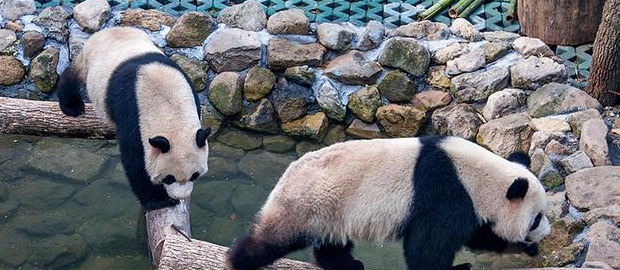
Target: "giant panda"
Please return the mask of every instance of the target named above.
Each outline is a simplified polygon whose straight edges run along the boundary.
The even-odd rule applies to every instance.
[[[381,242],[403,240],[405,258],[408,269],[451,269],[456,252],[463,246],[487,250],[501,251],[510,243],[520,243],[531,256],[536,255],[537,245],[550,231],[549,222],[545,215],[547,204],[544,188],[539,181],[527,168],[529,157],[525,154],[511,155],[507,160],[470,141],[455,137],[423,137],[350,141],[333,145],[304,155],[287,168],[259,212],[256,223],[247,234],[236,239],[227,255],[227,265],[230,269],[241,270],[255,269],[269,264],[293,251],[311,246],[317,264],[324,269],[364,269],[363,264],[351,255],[354,241]],[[469,269],[470,264],[462,264],[455,269]]]
[[[114,27],[95,33],[85,43],[82,51],[72,63],[62,74],[57,86],[60,108],[66,115],[75,116],[83,114],[85,109],[81,88],[85,86],[88,97],[99,116],[106,120],[116,128],[122,164],[131,187],[143,207],[148,211],[176,205],[179,201],[191,195],[194,180],[207,171],[208,148],[206,139],[211,130],[201,128],[199,100],[195,94],[192,83],[179,66],[163,54],[150,40],[146,33],[138,29],[123,27]]]

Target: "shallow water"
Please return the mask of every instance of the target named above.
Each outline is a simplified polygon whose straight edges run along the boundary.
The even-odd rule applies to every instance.
[[[124,175],[115,141],[72,139],[26,136],[0,135],[0,269],[146,269],[150,267],[147,254],[140,206],[131,192]],[[228,146],[216,140],[210,140],[209,173],[196,180],[192,196],[191,215],[192,237],[226,246],[230,245],[233,238],[243,233],[288,164],[297,158],[294,147],[283,153],[273,153],[260,148],[246,151]],[[372,269],[405,269],[400,244],[386,244],[381,246],[369,244],[359,244],[355,250],[356,256]],[[477,267],[517,267],[527,265],[522,257],[511,255],[477,255],[467,252],[459,255],[458,261],[474,262]],[[302,260],[310,260],[309,251],[294,253],[289,257]],[[222,140],[233,146],[240,143]],[[262,139],[252,134],[253,139]]]

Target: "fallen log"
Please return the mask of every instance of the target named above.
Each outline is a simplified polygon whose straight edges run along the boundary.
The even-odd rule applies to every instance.
[[[99,117],[89,103],[86,104],[86,110],[85,114],[78,117],[72,117],[64,115],[60,109],[57,102],[41,101],[35,101],[3,97],[0,97],[0,134],[22,134],[46,136],[53,136],[87,138],[106,139],[114,138],[116,133],[115,129],[106,123]]]

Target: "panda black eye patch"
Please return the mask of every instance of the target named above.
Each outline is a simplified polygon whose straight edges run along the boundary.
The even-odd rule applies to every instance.
[[[162,181],[164,184],[168,184],[169,185],[175,182],[176,182],[176,180],[174,176],[170,175],[166,176]]]
[[[198,172],[194,172],[196,173],[193,173],[190,179],[189,180],[189,181],[193,181],[197,179],[199,177],[199,173]]]
[[[530,231],[532,231],[536,229],[539,225],[542,217],[542,215],[540,212],[535,218],[533,223],[530,229]]]

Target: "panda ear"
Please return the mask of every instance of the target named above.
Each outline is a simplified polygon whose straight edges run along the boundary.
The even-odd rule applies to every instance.
[[[205,146],[206,144],[207,138],[210,134],[211,133],[211,129],[212,128],[208,127],[204,129],[198,129],[196,133],[196,142],[198,147],[201,148]]]
[[[149,141],[150,145],[154,147],[159,149],[162,153],[167,153],[170,149],[170,144],[168,140],[165,137],[161,136],[155,136],[157,137],[150,138]]]
[[[529,184],[526,178],[518,178],[514,180],[514,181],[508,189],[506,196],[509,200],[518,199],[523,199],[525,196],[528,190]]]
[[[507,158],[507,160],[513,162],[524,165],[524,166],[529,168],[529,167],[531,163],[530,157],[525,153],[523,152],[514,152],[516,153],[511,153]]]

